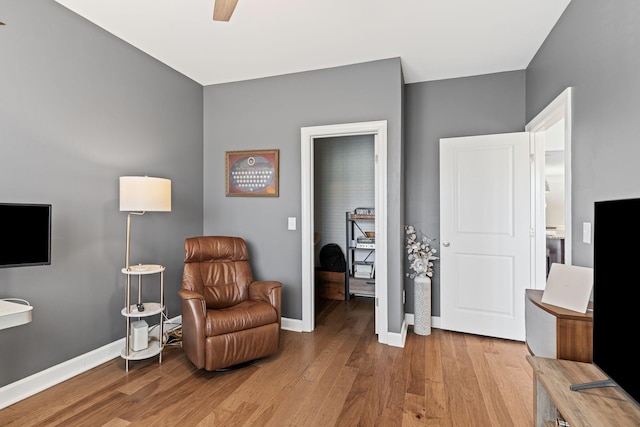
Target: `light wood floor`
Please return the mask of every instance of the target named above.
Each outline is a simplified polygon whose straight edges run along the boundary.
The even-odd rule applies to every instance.
[[[433,329],[430,336],[417,336],[410,327],[404,349],[378,344],[374,335],[373,308],[371,299],[357,298],[351,301],[325,301],[319,309],[316,330],[312,333],[282,332],[280,353],[239,370],[212,373],[194,369],[179,347],[166,348],[161,366],[156,358],[130,363],[129,373],[125,373],[124,360],[118,358],[0,411],[0,426],[362,426],[533,426],[533,386],[532,371],[525,359],[527,351],[524,343],[476,336]]]

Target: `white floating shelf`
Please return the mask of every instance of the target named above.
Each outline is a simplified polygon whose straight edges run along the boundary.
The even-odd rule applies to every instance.
[[[29,305],[18,303],[2,300],[0,300],[0,329],[4,329],[17,326],[28,323],[32,321],[32,313],[33,307]]]

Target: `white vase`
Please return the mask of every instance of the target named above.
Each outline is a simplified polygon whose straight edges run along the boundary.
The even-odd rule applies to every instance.
[[[419,335],[430,335],[431,331],[431,279],[428,277],[416,276],[414,279],[414,332]]]

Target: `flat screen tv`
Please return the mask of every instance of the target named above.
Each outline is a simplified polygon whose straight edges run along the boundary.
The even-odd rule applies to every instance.
[[[0,249],[0,268],[11,267],[47,265],[51,264],[51,216],[52,208],[51,204],[0,203]]]
[[[636,338],[640,329],[640,253],[636,245],[640,243],[640,198],[594,202],[594,258],[593,265],[594,273],[593,296],[593,363],[610,379],[603,382],[572,386],[572,389],[589,388],[589,386],[617,386],[637,403],[640,403],[640,358],[638,354]]]

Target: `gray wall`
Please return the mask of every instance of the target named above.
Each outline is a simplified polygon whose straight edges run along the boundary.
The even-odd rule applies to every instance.
[[[524,131],[525,121],[525,72],[523,70],[479,76],[411,84],[406,85],[405,144],[406,153],[406,223],[412,225],[430,237],[438,239],[435,243],[438,250],[440,245],[439,190],[439,138]],[[440,295],[439,262],[435,261],[432,283],[432,315],[440,316]],[[404,278],[407,296],[405,310],[409,313],[414,313],[414,295],[412,279]],[[408,262],[404,269],[408,272]]]
[[[0,387],[120,339],[125,336],[125,322],[119,311],[124,307],[125,278],[119,270],[124,266],[126,214],[118,210],[118,177],[122,175],[147,175],[171,178],[173,193],[173,210],[169,213],[150,213],[132,220],[132,261],[160,263],[166,266],[166,301],[170,318],[181,314],[176,293],[181,281],[184,237],[202,233],[202,87],[50,0],[3,0],[1,6],[0,53],[0,202],[52,203],[53,207],[52,265],[0,269],[0,298],[14,297],[28,300],[34,306],[32,323],[0,331]],[[157,301],[157,284],[149,288]]]
[[[204,88],[204,234],[232,234],[244,237],[248,242],[256,278],[283,281],[283,317],[301,320],[301,223],[296,231],[287,231],[287,217],[294,216],[300,220],[301,210],[300,131],[301,127],[381,120],[388,120],[389,254],[389,330],[399,332],[403,316],[401,289],[403,269],[402,250],[401,172],[402,166],[402,80],[399,57],[368,63],[234,83],[208,86]],[[280,194],[278,198],[247,197],[225,197],[225,150],[280,149]]]
[[[582,243],[582,222],[593,222],[593,205],[595,201],[633,197],[640,197],[640,169],[638,165],[640,154],[637,125],[640,112],[640,12],[640,3],[636,0],[575,0],[570,3],[565,12],[527,69],[526,96],[526,116],[529,121],[568,86],[573,87],[572,164],[572,245],[573,264],[592,267],[593,263],[593,245]]]

